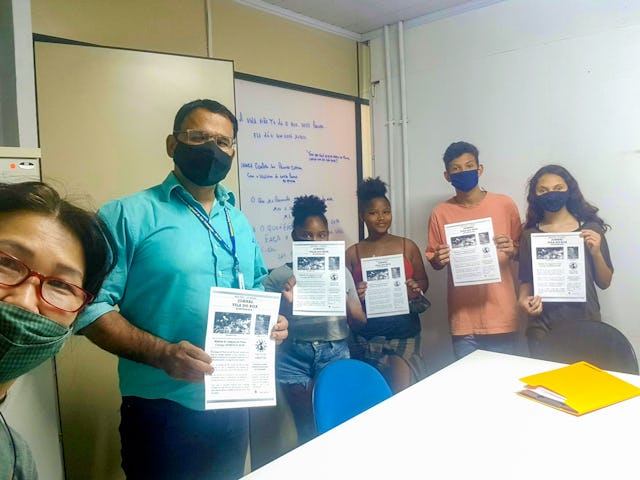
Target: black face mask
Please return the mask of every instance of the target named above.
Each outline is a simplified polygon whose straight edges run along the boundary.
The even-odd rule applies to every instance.
[[[535,197],[534,200],[535,205],[540,209],[544,211],[551,212],[556,212],[563,208],[566,204],[568,200],[569,196],[569,191],[551,191]]]
[[[173,158],[174,162],[187,179],[197,185],[202,186],[214,186],[226,177],[231,167],[232,161],[232,157],[223,151],[212,141],[199,145],[190,145],[178,141],[174,151]]]

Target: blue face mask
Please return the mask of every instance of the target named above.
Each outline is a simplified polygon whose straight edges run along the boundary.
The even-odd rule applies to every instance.
[[[551,191],[535,197],[534,202],[536,207],[544,211],[551,212],[556,212],[563,208],[566,204],[568,200],[569,196],[569,190],[565,191]]]
[[[449,175],[451,183],[454,187],[457,190],[465,192],[471,191],[473,189],[478,185],[479,175],[479,170],[475,169],[452,174]]]

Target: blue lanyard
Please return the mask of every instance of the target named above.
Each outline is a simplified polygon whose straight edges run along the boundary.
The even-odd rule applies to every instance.
[[[187,207],[200,221],[203,225],[214,237],[219,244],[233,257],[234,263],[234,267],[238,280],[240,290],[245,288],[243,275],[239,267],[239,260],[236,253],[236,245],[235,236],[228,209],[223,207],[225,214],[231,245],[230,247],[219,233],[215,229],[204,215],[192,205],[189,202],[179,190],[175,190],[180,199]]]

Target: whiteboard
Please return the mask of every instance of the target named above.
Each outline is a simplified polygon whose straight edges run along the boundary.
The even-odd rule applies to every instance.
[[[236,98],[236,114],[239,122],[238,141],[239,190],[241,208],[253,226],[268,267],[273,268],[291,260],[291,238],[292,222],[291,209],[295,196],[314,194],[326,200],[331,240],[344,240],[347,246],[357,242],[359,238],[359,228],[356,195],[357,184],[361,174],[361,164],[358,145],[360,106],[356,100],[309,89],[300,90],[271,83],[264,83],[236,74],[235,84]]]

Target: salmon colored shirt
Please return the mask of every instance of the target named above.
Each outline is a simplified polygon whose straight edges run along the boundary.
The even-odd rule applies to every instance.
[[[517,330],[517,303],[515,285],[509,257],[505,253],[498,251],[498,258],[502,281],[498,283],[454,287],[449,266],[447,298],[451,335],[488,334],[509,333]],[[436,247],[441,244],[446,244],[444,226],[448,224],[491,217],[495,235],[505,234],[517,243],[521,233],[521,220],[516,206],[512,199],[504,195],[487,192],[485,198],[477,205],[469,207],[460,205],[452,198],[434,208],[429,221],[428,241],[425,256],[431,262],[434,256]]]

